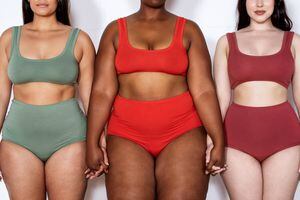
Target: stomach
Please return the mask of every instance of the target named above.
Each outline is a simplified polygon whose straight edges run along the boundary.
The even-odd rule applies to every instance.
[[[256,107],[272,106],[278,104],[288,101],[288,90],[283,86],[277,83],[268,81],[252,81],[250,82],[246,82],[239,85],[233,90],[233,102],[240,105]]]
[[[13,86],[14,99],[28,104],[37,105],[42,105],[53,104],[70,99],[75,97],[76,90],[75,86],[71,85],[64,85],[42,82],[31,82],[33,83],[18,84]]]
[[[138,73],[123,74],[118,76],[119,82],[119,95],[123,97],[128,99],[141,100],[157,100],[164,99],[176,96],[181,94],[187,91],[188,87],[186,77],[177,75],[172,75],[163,73],[155,72],[136,72]]]

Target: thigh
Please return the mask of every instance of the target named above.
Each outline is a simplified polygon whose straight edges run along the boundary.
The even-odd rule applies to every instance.
[[[299,175],[300,153],[300,146],[296,146],[281,151],[277,153],[266,159],[263,163],[263,168],[264,190],[264,200],[279,200],[283,199],[288,200],[293,200],[295,192],[297,187]]]
[[[46,163],[45,169],[46,179],[46,185],[48,194],[50,199],[61,200],[80,200],[84,199],[85,192],[87,184],[87,180],[85,178],[84,171],[86,170],[85,157],[85,142],[76,142],[60,149],[51,156]]]
[[[206,140],[206,134],[203,127],[192,130],[180,136],[167,145],[157,158],[155,172],[157,183],[157,191],[158,199],[165,200],[174,200],[179,199],[194,200],[205,199],[208,187],[209,176],[205,174],[205,162]]]
[[[226,153],[227,159],[226,163],[228,164],[228,170],[223,173],[222,176],[230,197],[230,199],[235,200],[241,200],[239,199],[248,200],[262,200],[262,190],[263,186],[262,179],[262,171],[260,162],[251,156],[238,150],[230,148],[226,148]]]
[[[108,174],[106,176],[106,186],[108,198],[110,200],[131,200],[135,199],[148,200],[153,200],[155,197],[155,188],[154,165],[154,161],[151,155],[147,151],[137,144],[133,142],[123,138],[116,136],[109,135],[107,139],[107,151],[110,165]]]
[[[2,141],[0,144],[0,150],[1,170],[3,177],[5,183],[9,193],[10,199],[17,200],[29,199],[34,200],[41,200],[45,199],[45,195],[44,172],[44,163],[40,160],[32,153],[28,150],[16,144],[6,141]]]

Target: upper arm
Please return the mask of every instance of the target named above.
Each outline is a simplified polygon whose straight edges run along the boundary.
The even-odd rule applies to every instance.
[[[81,50],[81,55],[79,60],[78,58],[78,60],[80,71],[79,83],[83,76],[86,78],[86,76],[90,77],[93,75],[93,71],[95,58],[95,49],[93,44],[90,38],[86,32],[80,31],[77,41],[76,49],[77,48]]]
[[[211,62],[210,57],[206,43],[203,35],[200,29],[197,24],[191,21],[187,21],[185,29],[185,34],[189,39],[190,43],[188,51],[189,63],[189,67],[188,71],[187,78],[188,83],[190,92],[191,92],[192,96],[199,96],[205,92],[214,90],[214,87],[211,74]]]
[[[75,56],[78,61],[79,66],[79,70],[78,85],[79,95],[83,103],[85,111],[89,110],[88,109],[90,95],[91,91],[94,72],[95,50],[95,49],[91,40],[89,36],[85,32],[81,31],[80,30],[75,48]],[[80,57],[78,60],[78,55],[80,55]]]
[[[96,58],[95,67],[95,73],[93,87],[93,91],[98,91],[106,94],[111,96],[115,96],[118,88],[118,83],[117,76],[115,68],[115,57],[116,53],[115,42],[117,38],[118,32],[118,26],[116,20],[107,26],[101,38]]]
[[[10,57],[10,52],[12,47],[11,43],[12,39],[12,28],[9,29],[3,32],[2,36],[0,38],[0,89],[1,93],[0,91],[1,98],[2,97],[6,99],[9,98],[11,89],[11,83],[8,77],[8,65]]]
[[[226,36],[222,36],[218,41],[214,57],[214,62],[213,66],[214,70],[214,75],[217,91],[217,93],[221,109],[223,116],[226,109],[230,102],[231,96],[231,88],[228,73],[228,54],[229,48],[228,41]]]
[[[294,53],[295,65],[295,72],[294,72],[292,84],[293,88],[294,98],[296,102],[298,109],[300,109],[300,36],[296,34],[295,33],[292,45],[293,55]]]

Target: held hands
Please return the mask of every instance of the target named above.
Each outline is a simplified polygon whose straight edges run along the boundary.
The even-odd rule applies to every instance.
[[[206,174],[210,174],[214,176],[218,174],[219,173],[223,172],[227,169],[227,165],[225,164],[224,153],[224,148],[222,147],[215,146],[211,143],[209,144],[208,144],[206,152],[206,168],[205,172]]]
[[[87,167],[88,167],[86,171],[85,172],[86,178],[90,180],[100,176],[104,173],[108,173],[108,166],[109,166],[107,154],[106,149],[106,135],[104,131],[101,135],[100,142],[100,144],[96,146],[88,146],[87,149],[87,155],[86,159]]]

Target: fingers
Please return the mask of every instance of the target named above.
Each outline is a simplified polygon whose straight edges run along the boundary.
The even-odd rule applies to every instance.
[[[103,174],[103,166],[101,165],[99,169],[100,170],[95,171],[94,174],[89,177],[90,180],[100,176]]]
[[[93,179],[102,175],[103,173],[103,166],[102,168],[100,167],[98,171],[93,170],[91,171],[87,174],[86,175],[86,179],[92,180]]]
[[[206,169],[205,174],[210,174],[214,176],[227,170],[228,166],[226,164],[222,167],[215,165],[214,164],[211,168],[211,170]]]
[[[212,173],[214,171],[213,168],[213,167],[216,163],[217,162],[213,159],[209,159],[211,160],[208,162],[206,162],[206,174]]]
[[[108,165],[107,165],[103,162],[102,161],[100,165],[99,165],[98,169],[89,169],[91,168],[86,169],[85,174],[86,178],[90,180],[100,176],[104,173],[108,174],[106,173],[108,173]]]
[[[105,147],[101,147],[103,154],[103,161],[106,166],[109,166],[109,163],[106,149]]]
[[[91,171],[90,167],[89,169],[88,167],[84,173],[86,175],[90,173]]]
[[[220,168],[219,169],[214,171],[212,174],[214,176],[223,172],[227,170],[227,168],[228,168],[226,164],[225,163],[224,167]]]

